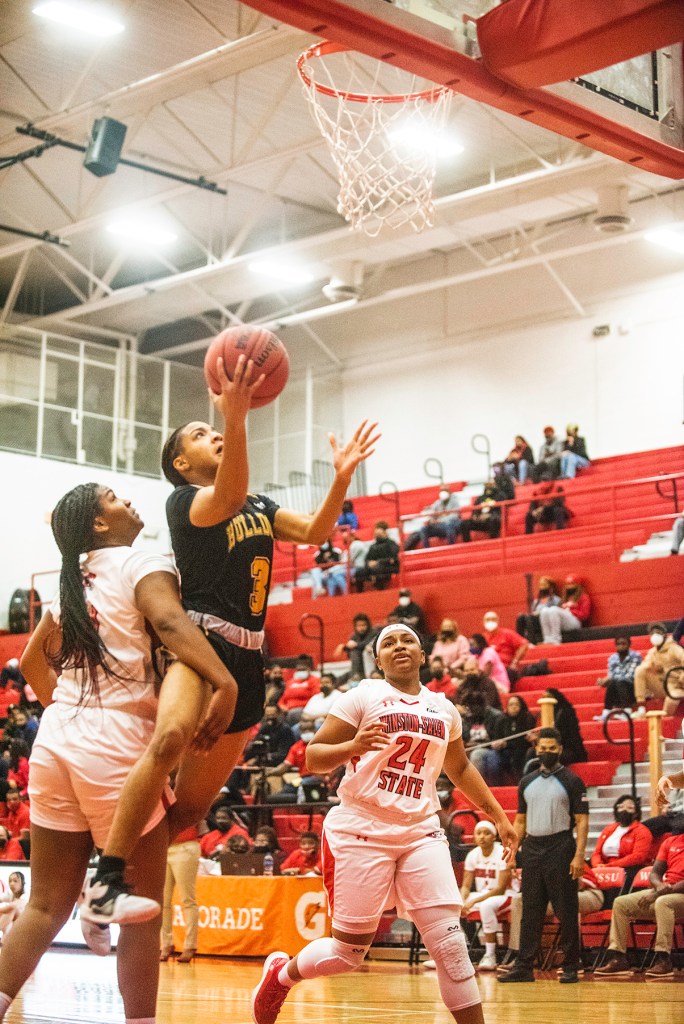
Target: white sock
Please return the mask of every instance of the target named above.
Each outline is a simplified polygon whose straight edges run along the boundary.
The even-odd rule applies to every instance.
[[[496,956],[496,942],[485,942],[485,954],[488,956]]]
[[[287,988],[293,987],[298,979],[293,979],[289,974],[287,970],[288,964],[284,964],[278,975],[278,980],[280,984]]]
[[[12,1002],[12,998],[4,993],[0,993],[0,1021],[2,1021]]]

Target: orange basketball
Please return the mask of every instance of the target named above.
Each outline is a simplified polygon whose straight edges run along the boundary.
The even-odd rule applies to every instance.
[[[243,355],[254,363],[253,380],[257,379],[262,373],[266,375],[265,379],[253,395],[251,407],[255,408],[268,404],[279,395],[287,383],[289,372],[289,360],[287,352],[283,344],[277,336],[263,327],[245,325],[226,328],[210,344],[205,356],[204,367],[205,378],[210,389],[217,395],[221,390],[216,371],[217,358],[223,358],[226,375],[231,379],[239,357]]]

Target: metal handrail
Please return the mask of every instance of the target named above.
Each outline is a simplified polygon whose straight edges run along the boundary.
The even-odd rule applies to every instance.
[[[424,463],[423,468],[425,475],[432,479],[437,479],[440,483],[440,484],[444,482],[444,473],[442,461],[435,457],[428,457]],[[438,472],[432,472],[430,466],[434,463],[438,468]]]
[[[677,480],[671,480],[672,488],[670,495],[663,493],[660,486],[660,482],[656,482],[655,489],[659,496],[665,500],[673,500],[674,512],[678,513],[680,509],[678,497]]]
[[[300,633],[306,640],[318,641],[319,645],[319,669],[322,669],[324,664],[325,640],[325,627],[323,618],[319,615],[314,613],[308,612],[301,617],[298,627]],[[315,620],[319,625],[319,630],[318,635],[312,635],[306,632],[304,625],[307,620]]]
[[[488,479],[491,475],[491,446],[488,436],[481,433],[475,433],[471,438],[471,447],[474,452],[481,455],[485,455],[487,459],[487,473]],[[481,439],[485,442],[484,448],[478,448],[475,442]]]
[[[603,722],[603,731],[606,741],[614,745],[629,745],[630,749],[630,759],[631,785],[632,797],[638,806],[638,798],[636,782],[636,763],[634,724],[632,717],[628,712],[622,709],[613,709],[606,717]],[[628,722],[629,732],[629,739],[617,739],[610,736],[608,729],[608,724],[612,719],[623,718]]]
[[[669,686],[669,681],[670,677],[673,673],[677,673],[684,677],[684,666],[674,666],[668,670],[663,681],[663,687],[666,694],[671,700],[682,700],[681,692],[684,687],[680,688],[679,693],[675,694],[671,693]]]

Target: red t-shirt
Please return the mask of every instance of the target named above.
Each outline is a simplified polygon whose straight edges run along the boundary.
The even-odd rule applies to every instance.
[[[527,640],[515,631],[507,628],[500,627],[492,632],[487,632],[484,634],[487,639],[489,644],[497,651],[505,667],[509,667],[515,654],[520,647],[529,644]]]
[[[306,873],[314,870],[320,872],[322,868],[320,850],[312,854],[308,854],[301,850],[297,849],[290,853],[280,866],[281,872],[286,869],[299,869],[300,873]]]
[[[664,881],[668,884],[673,885],[684,880],[684,834],[680,834],[671,836],[663,842],[658,852],[657,861],[666,861],[667,867],[664,876]]]
[[[426,688],[432,692],[443,694],[447,699],[451,700],[458,690],[458,686],[449,674],[445,674],[440,680],[432,679],[426,684]]]
[[[9,831],[13,838],[19,838],[22,830],[30,828],[30,816],[28,804],[20,803],[10,810],[5,804],[0,804],[0,824],[4,825]]]
[[[4,849],[5,850],[0,850],[0,860],[5,861],[22,861],[26,860],[24,853],[17,839],[11,838]]]
[[[199,838],[197,825],[193,825],[180,832],[173,841],[172,845],[175,845],[192,841],[197,841]]]
[[[287,683],[282,696],[277,704],[284,710],[305,706],[309,699],[320,691],[320,678],[315,675],[310,675],[305,679],[290,678]]]
[[[7,711],[10,706],[18,704],[21,697],[20,692],[12,686],[8,686],[5,690],[0,690],[0,719],[5,719],[7,716]]]
[[[577,601],[570,600],[563,603],[562,607],[567,609],[580,620],[583,624],[587,622],[591,613],[591,601],[587,593],[582,593]]]
[[[295,770],[301,774],[306,771],[306,749],[307,745],[301,739],[291,746],[285,760]]]
[[[249,840],[248,831],[234,823],[227,832],[221,832],[217,829],[205,834],[200,841],[200,848],[203,857],[211,857],[219,846],[225,847],[232,836],[237,835],[243,836]]]

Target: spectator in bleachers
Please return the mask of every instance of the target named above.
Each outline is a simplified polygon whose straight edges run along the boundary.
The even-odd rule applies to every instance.
[[[352,675],[358,675],[359,679],[366,678],[374,664],[372,652],[372,643],[377,632],[373,627],[369,616],[364,613],[359,613],[353,617],[353,632],[345,644],[340,644],[335,651],[335,657],[340,658],[346,656],[350,659]]]
[[[304,707],[303,716],[314,720],[317,728],[321,726],[323,720],[340,696],[340,692],[335,688],[335,677],[328,673],[322,673],[320,679],[320,691],[312,696]]]
[[[430,539],[434,537],[446,539],[449,544],[454,544],[459,532],[461,521],[458,511],[459,507],[459,502],[456,494],[450,492],[448,486],[441,484],[437,501],[426,507],[423,511],[428,517],[421,529],[412,535],[406,544],[406,548],[410,550],[422,542],[424,548],[430,548]]]
[[[27,859],[18,840],[11,837],[8,829],[4,826],[0,825],[0,861],[22,861]]]
[[[17,659],[13,659],[7,663],[0,674],[0,722],[5,720],[8,716],[8,708],[18,705],[21,698],[21,685],[20,680],[24,681],[18,667],[12,663]]]
[[[501,530],[501,508],[495,504],[499,499],[495,480],[489,480],[485,485],[483,493],[475,498],[470,518],[462,521],[460,529],[464,542],[470,542],[472,531],[486,533],[490,539],[498,538]]]
[[[293,675],[286,683],[284,692],[278,703],[279,707],[286,712],[288,722],[292,724],[299,721],[302,711],[311,696],[320,691],[320,677],[311,671],[311,660],[309,656],[304,654],[297,658]]]
[[[608,952],[612,954],[605,965],[596,970],[595,976],[613,978],[632,974],[627,955],[630,921],[635,919],[656,921],[655,960],[645,973],[647,977],[658,978],[671,977],[674,972],[671,957],[674,935],[675,922],[684,920],[684,815],[679,815],[673,824],[673,833],[661,846],[651,872],[649,890],[638,890],[619,897],[614,901]]]
[[[528,650],[529,644],[527,640],[514,630],[500,626],[498,613],[494,611],[489,611],[484,614],[483,622],[486,638],[489,644],[498,654],[506,670],[510,681],[515,682],[520,677],[519,665]]]
[[[528,736],[535,727],[536,721],[523,697],[518,694],[511,694],[506,703],[505,712],[497,722],[494,729],[495,742],[491,746],[498,757],[501,773],[511,775],[516,783],[522,778],[525,764],[532,748]]]
[[[298,786],[305,780],[314,780],[318,778],[309,774],[306,769],[306,748],[316,732],[315,720],[303,714],[300,723],[300,735],[287,753],[283,762],[276,766],[269,768],[266,773],[268,778],[277,779],[289,773],[299,775],[300,783],[286,782],[280,790],[269,796],[267,802],[272,803],[296,803]]]
[[[475,848],[469,852],[465,859],[463,881],[460,890],[463,901],[462,914],[463,918],[473,911],[479,911],[485,945],[485,953],[478,966],[478,970],[495,970],[497,966],[496,955],[496,943],[499,926],[498,916],[508,907],[513,891],[511,887],[512,868],[503,859],[503,847],[497,840],[496,827],[487,819],[476,824],[473,837]]]
[[[253,848],[254,852],[278,854],[282,853],[276,830],[270,826],[259,826],[254,837]]]
[[[669,637],[666,626],[661,622],[654,622],[648,625],[648,630],[651,646],[642,663],[636,669],[634,679],[635,696],[637,704],[635,715],[640,717],[646,714],[645,702],[649,693],[651,697],[664,700],[663,709],[666,715],[674,715],[680,702],[666,695],[664,684],[667,673],[674,668],[684,668],[684,649]]]
[[[510,690],[510,681],[503,662],[494,647],[490,646],[484,635],[475,632],[470,638],[469,644],[471,654],[476,658],[479,669],[494,682],[501,694],[507,695]]]
[[[560,462],[560,477],[566,479],[571,479],[575,477],[578,471],[583,469],[590,465],[585,438],[579,436],[579,426],[575,424],[568,424],[566,428],[566,438],[563,444],[563,449]]]
[[[302,832],[299,838],[299,849],[293,851],[281,864],[281,874],[290,875],[322,875],[322,865],[320,849],[320,838],[315,832]]]
[[[357,531],[359,528],[359,521],[358,516],[354,511],[352,501],[347,499],[343,502],[342,511],[336,522],[337,527]]]
[[[9,747],[8,770],[7,779],[11,786],[15,786],[22,797],[27,795],[29,779],[29,759],[30,751],[27,743],[23,740],[13,739]]]
[[[265,705],[276,703],[283,695],[285,688],[285,684],[282,667],[279,664],[275,663],[265,671],[265,681],[266,685],[265,698]]]
[[[615,652],[610,655],[608,661],[607,675],[597,680],[598,685],[606,688],[604,704],[604,710],[601,715],[596,716],[598,721],[606,718],[612,709],[618,708],[630,710],[635,701],[635,690],[634,685],[635,673],[638,667],[642,662],[642,656],[636,651],[631,649],[631,638],[624,633],[615,638]]]
[[[517,477],[519,484],[524,484],[527,480],[531,470],[534,465],[534,457],[532,449],[525,438],[521,435],[516,435],[515,440],[515,444],[513,448],[506,457],[504,461],[504,468],[510,475]]]
[[[442,658],[446,666],[450,669],[459,669],[469,655],[469,646],[468,639],[460,633],[457,623],[453,620],[444,618],[441,623],[437,637],[432,649],[432,656],[438,656]]]
[[[454,702],[460,708],[466,705],[470,694],[474,692],[481,695],[487,705],[498,711],[502,709],[500,692],[493,680],[478,668],[477,663],[473,656],[469,654],[470,662],[466,663],[467,667],[454,698]],[[461,671],[457,674],[460,678]]]
[[[475,691],[469,693],[462,704],[463,738],[470,760],[490,786],[501,785],[501,768],[498,753],[489,746],[476,746],[471,749],[471,745],[489,743],[494,737],[498,721],[502,717],[500,712],[487,705],[482,694]]]
[[[435,656],[433,655],[430,659],[429,667],[430,673],[430,679],[425,687],[432,692],[443,694],[448,700],[452,700],[455,696],[458,690],[458,686],[446,669],[443,660],[439,655]]]
[[[220,804],[213,809],[213,818],[215,827],[200,838],[200,846],[202,857],[209,858],[217,856],[227,847],[229,839],[235,835],[241,835],[250,840],[247,830],[235,820],[233,814],[227,806]]]
[[[537,525],[553,524],[557,530],[565,529],[571,515],[570,509],[566,505],[562,486],[554,481],[544,481],[537,485],[532,493],[532,498],[525,516],[525,534],[532,534]]]
[[[556,701],[554,708],[554,727],[560,733],[562,746],[561,764],[566,765],[588,761],[588,756],[582,739],[579,721],[574,707],[567,697],[556,688],[547,688],[544,692],[544,696],[553,697]]]
[[[355,531],[349,530],[346,536],[346,542],[348,545],[348,550],[347,555],[350,567],[350,573],[352,581],[356,578],[357,571],[365,568],[365,561],[368,550],[373,542],[369,540],[361,540]]]
[[[245,854],[251,850],[251,845],[250,841],[246,836],[239,834],[233,834],[228,840],[225,848],[228,853],[240,855]]]
[[[684,540],[684,510],[681,515],[675,519],[672,530],[671,555],[677,555]]]
[[[591,860],[592,866],[606,865],[628,868],[640,868],[648,863],[648,856],[652,841],[652,834],[641,822],[641,809],[640,802],[634,799],[630,793],[617,798],[613,806],[614,823],[607,825],[599,835]]]
[[[24,741],[31,750],[38,729],[39,723],[37,719],[30,715],[23,709],[17,706],[13,706],[9,711],[8,716],[3,735],[5,739],[16,739]]]
[[[502,462],[496,462],[492,464],[492,476],[496,486],[497,500],[502,501],[514,500],[515,496],[515,484],[512,476],[506,472]]]
[[[28,834],[30,827],[30,817],[29,806],[22,799],[18,789],[9,788],[5,798],[5,813],[0,818],[0,823],[8,829],[12,838],[21,839],[23,834]]]
[[[328,539],[320,547],[314,559],[316,564],[310,570],[313,586],[313,598],[327,593],[328,597],[347,593],[347,582],[346,559],[341,550],[333,545],[332,540]]]
[[[411,626],[419,635],[424,644],[427,632],[424,612],[422,607],[413,600],[410,588],[402,588],[399,592],[398,603],[390,613],[394,621]]]
[[[561,605],[561,599],[557,592],[555,583],[549,576],[540,576],[538,584],[537,595],[532,604],[529,613],[518,615],[516,622],[516,630],[533,644],[540,643],[542,639],[539,617],[541,609],[545,607],[556,607]]]
[[[553,426],[546,426],[544,430],[544,442],[540,448],[537,461],[530,474],[533,481],[538,484],[543,479],[550,480],[558,478],[560,471],[560,460],[563,450],[563,443],[556,436]]]
[[[274,767],[282,762],[295,741],[295,736],[292,729],[286,720],[284,711],[275,704],[265,706],[262,722],[256,735],[246,748],[244,756],[246,765],[255,766]]]
[[[569,631],[577,630],[587,623],[591,614],[591,601],[579,579],[572,575],[567,575],[565,582],[560,606],[547,606],[540,608],[539,619],[542,636],[542,642],[546,644],[560,644],[562,640],[562,630]]]
[[[374,541],[369,548],[365,559],[364,568],[356,571],[354,581],[355,588],[358,593],[362,593],[364,583],[369,579],[376,590],[383,590],[388,588],[391,577],[399,571],[399,545],[388,536],[388,524],[384,521],[378,521],[375,526],[374,533]]]
[[[28,897],[25,891],[25,874],[19,870],[10,874],[8,880],[9,892],[0,898],[0,933],[3,940],[7,937],[13,924],[25,909],[28,901]]]

